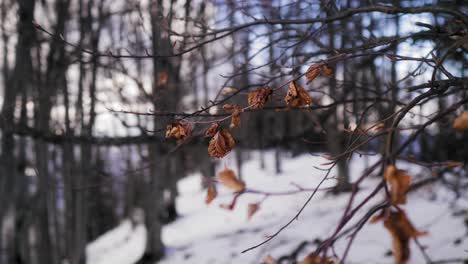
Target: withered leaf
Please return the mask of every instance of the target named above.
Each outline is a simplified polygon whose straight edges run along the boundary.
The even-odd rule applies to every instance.
[[[207,193],[205,201],[206,204],[210,204],[216,197],[217,196],[217,192],[213,184],[210,184],[207,189]]]
[[[189,136],[191,131],[192,131],[192,126],[190,123],[177,120],[166,126],[166,132],[165,137],[168,138],[173,137],[177,139],[184,140]]]
[[[278,264],[278,262],[270,255],[266,255],[268,256],[265,256],[264,260],[264,264]]]
[[[310,253],[304,258],[300,261],[299,260],[298,264],[335,264],[336,262],[331,259],[327,257],[323,258],[319,256],[314,253]]]
[[[289,85],[289,88],[286,95],[284,99],[288,107],[296,107],[305,106],[311,104],[312,100],[310,96],[307,92],[302,86],[298,84],[293,81],[291,81]]]
[[[305,75],[307,80],[306,84],[308,84],[314,80],[320,73],[320,68],[319,64],[312,64],[307,70]]]
[[[235,192],[242,192],[245,188],[245,184],[237,178],[233,170],[229,169],[230,168],[225,168],[225,169],[219,172],[217,176],[217,179],[219,183],[232,190]]]
[[[219,127],[218,123],[212,123],[208,129],[207,129],[205,133],[205,137],[212,137],[218,132],[219,128]]]
[[[453,161],[447,161],[446,164],[447,167],[450,168],[454,168],[460,166],[464,165],[463,164],[463,162]]]
[[[426,234],[426,232],[421,232],[415,229],[407,217],[403,210],[399,210],[391,213],[389,215],[384,221],[384,226],[390,233],[392,237],[393,251],[394,256],[395,260],[394,264],[405,264],[409,258],[410,252],[409,242],[411,238],[415,238],[420,236]]]
[[[235,146],[235,142],[231,135],[228,131],[224,129],[219,129],[211,139],[209,143],[208,150],[209,153],[212,157],[221,158],[228,154],[233,148]]]
[[[264,107],[269,98],[272,93],[272,90],[268,87],[263,87],[257,90],[251,91],[248,94],[248,105],[249,105],[251,109],[259,109]]]
[[[327,65],[323,65],[321,68],[321,72],[325,74],[327,77],[331,78],[333,75],[333,69],[331,68]]]
[[[385,168],[384,177],[385,179],[390,186],[391,192],[390,190],[391,202],[394,204],[406,204],[406,194],[409,188],[411,181],[411,177],[405,172],[407,171],[397,169],[394,165],[389,165]]]
[[[231,113],[231,118],[230,129],[237,128],[235,127],[240,127],[241,122],[240,115],[243,111],[243,110],[240,106],[236,105],[229,104],[225,104],[223,107],[223,109]]]
[[[167,84],[169,77],[168,72],[166,71],[160,71],[162,72],[158,72],[157,77],[157,85],[159,86]]]
[[[260,205],[257,203],[249,203],[248,205],[248,209],[247,216],[249,220],[251,219],[256,212],[260,209]]]
[[[232,114],[230,126],[231,129],[238,127],[240,127],[241,122],[240,115],[241,111],[242,113],[242,109],[240,110],[235,110]]]
[[[459,132],[463,132],[468,130],[468,111],[463,111],[454,121],[452,126],[455,130]]]
[[[322,73],[329,77],[329,78],[333,76],[333,69],[331,68],[327,65],[312,64],[307,70],[305,75],[307,80],[306,84],[308,84],[313,81],[316,77]]]

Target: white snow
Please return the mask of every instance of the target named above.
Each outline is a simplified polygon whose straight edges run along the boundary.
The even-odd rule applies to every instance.
[[[143,256],[146,245],[147,235],[147,230],[144,224],[138,224],[133,226],[130,220],[126,219],[118,226],[102,235],[87,245],[86,250],[86,264],[104,264],[108,263],[117,264],[131,264],[135,263]]]
[[[195,174],[182,180],[179,185],[180,196],[176,202],[181,218],[163,228],[163,240],[166,246],[166,258],[160,263],[207,263],[260,263],[264,256],[269,254],[276,258],[289,253],[305,240],[311,242],[299,256],[299,258],[313,250],[316,245],[312,243],[315,239],[325,239],[332,233],[342,215],[342,211],[348,200],[349,194],[334,196],[323,191],[318,192],[298,219],[278,236],[264,246],[243,254],[241,251],[262,241],[269,235],[274,233],[295,215],[311,192],[282,196],[270,196],[260,204],[260,209],[249,222],[247,218],[247,203],[263,201],[263,195],[245,194],[241,195],[233,211],[222,209],[218,205],[231,202],[233,195],[222,187],[218,188],[218,197],[209,205],[204,205],[205,193],[201,186],[201,175]],[[466,236],[467,229],[464,225],[468,203],[463,197],[457,200],[453,199],[453,194],[440,185],[424,188],[410,194],[405,209],[414,226],[419,230],[428,231],[428,235],[419,238],[432,260],[448,258],[468,258],[468,240]],[[243,168],[243,174],[248,188],[266,191],[298,190],[297,186],[313,189],[323,177],[325,172],[312,168],[328,161],[319,156],[306,155],[284,159],[282,175],[275,175],[273,153],[266,152],[267,167],[265,171],[260,170],[258,159],[254,156]],[[393,258],[387,254],[391,249],[391,237],[381,222],[374,224],[366,224],[356,238],[347,258],[347,263],[393,263]],[[350,171],[353,179],[357,178],[369,162],[377,161],[378,157],[374,156],[369,157],[369,161],[355,156],[350,163]],[[362,189],[356,197],[354,205],[358,204],[372,189],[378,182],[378,177],[370,177],[362,183]],[[398,168],[406,169],[415,177],[419,174],[430,178],[430,171],[417,166],[398,162]],[[413,241],[411,245],[411,258],[409,263],[425,263],[422,253]],[[347,238],[345,237],[335,244],[337,255],[342,255],[347,243]],[[382,201],[383,194],[379,194],[368,203],[368,208]],[[229,157],[222,162],[234,169],[234,163]],[[335,180],[325,180],[323,187],[334,186]],[[465,209],[461,216],[454,216],[454,212],[461,212]],[[364,210],[354,218],[356,219],[363,215]],[[458,243],[453,242],[460,239]]]

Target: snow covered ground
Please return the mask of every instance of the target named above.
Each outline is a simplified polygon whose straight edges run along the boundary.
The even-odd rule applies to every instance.
[[[247,207],[249,203],[261,201],[264,197],[260,195],[245,194],[240,197],[233,211],[220,208],[220,204],[227,204],[233,199],[230,191],[222,187],[218,188],[218,197],[209,205],[205,204],[205,192],[201,187],[201,175],[195,174],[183,179],[179,185],[180,195],[177,204],[181,218],[163,228],[163,240],[167,247],[167,256],[161,263],[167,264],[172,263],[216,264],[229,263],[260,263],[267,254],[277,257],[288,254],[304,241],[312,242],[299,254],[299,259],[315,248],[314,241],[323,240],[332,233],[341,215],[350,194],[335,196],[320,191],[303,212],[301,216],[278,236],[264,246],[242,254],[241,251],[262,241],[269,235],[274,233],[295,215],[311,192],[285,196],[271,196],[261,203],[260,209],[251,219],[247,221]],[[467,218],[468,201],[461,198],[455,201],[452,193],[442,187],[431,186],[411,193],[408,198],[408,203],[404,206],[409,218],[417,229],[429,232],[418,240],[427,248],[428,254],[432,260],[451,258],[468,258],[468,245],[467,228],[464,222]],[[274,174],[273,153],[266,153],[267,169],[262,171],[256,155],[243,167],[244,179],[248,188],[266,191],[298,190],[296,184],[305,188],[314,188],[323,176],[325,172],[312,168],[328,161],[319,156],[303,155],[293,158],[285,158],[283,164],[283,173],[279,175]],[[355,240],[347,259],[347,263],[393,263],[393,258],[389,253],[391,249],[391,237],[381,222],[374,224],[366,224]],[[357,178],[367,165],[366,159],[355,156],[350,162],[352,178]],[[430,171],[421,167],[404,163],[398,163],[399,168],[408,170],[411,175],[421,174],[430,177]],[[364,188],[357,195],[356,204],[379,182],[375,177],[366,180],[363,184]],[[425,263],[422,253],[412,240],[410,263]],[[344,237],[335,247],[337,254],[341,255],[348,241]],[[226,165],[234,170],[234,161],[229,156],[222,161],[220,169]],[[368,205],[373,206],[382,200],[383,194],[378,194]],[[324,183],[324,187],[333,186],[335,182],[332,178]],[[377,157],[370,157],[370,162],[375,161]]]

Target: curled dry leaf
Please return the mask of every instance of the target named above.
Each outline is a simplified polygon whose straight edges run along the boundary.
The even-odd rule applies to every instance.
[[[235,192],[242,192],[245,188],[245,184],[237,178],[233,170],[226,168],[225,169],[219,172],[217,176],[217,179],[221,184]]]
[[[165,137],[168,138],[173,137],[177,139],[184,140],[189,136],[192,129],[192,125],[189,123],[177,120],[166,126],[166,132]]]
[[[327,77],[331,78],[333,75],[333,69],[331,68],[327,65],[323,65],[321,68],[321,72],[325,74]]]
[[[268,256],[265,256],[263,263],[264,261],[264,264],[278,264],[278,262],[270,255],[266,255]]]
[[[232,114],[230,126],[231,129],[238,127],[240,127],[241,122],[240,115],[241,111],[242,113],[242,109],[238,110],[235,110]]]
[[[308,84],[313,81],[316,77],[322,73],[329,77],[332,77],[333,75],[333,70],[327,65],[312,64],[307,70],[305,75],[307,80],[306,84]]]
[[[212,123],[208,129],[207,129],[205,133],[205,137],[212,137],[218,132],[219,128],[219,127],[218,123]]]
[[[166,71],[162,71],[157,74],[157,85],[160,86],[167,84],[169,77],[168,72]]]
[[[223,129],[219,129],[211,139],[209,143],[208,150],[209,153],[212,157],[221,158],[228,154],[233,148],[235,146],[235,142],[231,135],[227,130]]]
[[[300,261],[299,260],[298,264],[333,264],[338,263],[327,257],[323,258],[319,256],[314,253],[311,253],[308,255]]]
[[[463,162],[453,161],[447,161],[446,163],[446,167],[450,168],[459,167],[457,166],[462,166],[463,164]]]
[[[249,220],[251,219],[256,212],[260,209],[260,205],[257,203],[249,203],[248,206],[248,212],[247,216]]]
[[[391,212],[389,215],[384,221],[384,226],[390,233],[392,237],[393,250],[393,254],[395,259],[395,264],[405,264],[409,258],[410,252],[409,242],[411,238],[415,238],[426,234],[426,232],[421,232],[415,229],[407,217],[403,210],[397,210],[399,211]]]
[[[452,126],[455,130],[459,132],[463,132],[468,130],[468,111],[463,111],[454,121]]]
[[[269,98],[272,93],[272,90],[268,87],[263,87],[257,90],[251,91],[248,94],[248,105],[249,105],[251,109],[259,109],[264,107]]]
[[[243,111],[243,110],[240,106],[236,105],[229,104],[225,104],[223,107],[223,109],[231,113],[231,119],[230,128],[232,129],[238,127],[240,127],[241,122],[240,115]]]
[[[207,189],[207,193],[205,201],[206,204],[210,204],[216,197],[217,196],[217,192],[214,185],[212,184],[210,184]]]
[[[284,99],[288,107],[296,107],[305,106],[311,104],[312,100],[310,96],[307,92],[302,86],[298,84],[293,81],[291,81],[289,85],[289,88],[286,95]]]
[[[406,194],[409,188],[411,181],[411,177],[405,172],[407,171],[397,169],[394,165],[390,165],[385,168],[384,177],[387,182],[390,186],[391,190],[390,194],[391,196],[391,202],[394,204],[406,204]]]
[[[308,84],[314,80],[320,73],[320,68],[319,64],[312,64],[307,70],[305,75],[307,80],[306,84]]]

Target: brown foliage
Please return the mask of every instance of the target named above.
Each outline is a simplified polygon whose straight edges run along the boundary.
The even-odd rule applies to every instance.
[[[327,257],[323,258],[319,256],[314,253],[310,253],[310,254],[305,257],[305,258],[298,262],[298,264],[335,264],[338,263],[334,261]]]
[[[165,137],[168,138],[174,137],[175,138],[183,141],[188,138],[189,135],[192,130],[192,125],[189,123],[177,120],[166,126],[166,132]]]
[[[268,87],[263,87],[257,90],[251,91],[248,94],[248,105],[249,105],[251,109],[259,109],[264,107],[269,98],[272,93],[272,90]]]
[[[270,255],[266,255],[268,256],[265,256],[264,260],[264,264],[278,264],[278,262]]]
[[[307,80],[306,84],[308,84],[313,81],[316,77],[322,73],[323,73],[329,77],[332,77],[333,75],[333,71],[329,66],[325,65],[320,66],[319,64],[312,64],[307,70],[305,75]]]
[[[217,192],[215,188],[212,184],[210,184],[207,189],[207,193],[205,201],[206,204],[210,204],[216,197],[217,196]]]
[[[218,132],[219,128],[219,127],[218,123],[212,123],[208,129],[207,129],[205,133],[205,137],[212,137]]]
[[[398,210],[390,213],[384,221],[384,226],[390,233],[392,237],[393,248],[393,252],[395,260],[394,264],[405,264],[409,258],[410,254],[409,242],[411,238],[415,238],[420,236],[426,234],[426,232],[421,232],[415,229],[407,217],[403,210]]]
[[[305,106],[311,104],[312,100],[310,96],[307,92],[302,86],[298,84],[293,81],[291,81],[289,85],[289,88],[286,95],[284,99],[288,107],[296,107]]]
[[[238,127],[240,127],[241,122],[240,115],[243,111],[243,109],[237,105],[227,104],[226,103],[223,107],[223,109],[231,113],[231,119],[230,128],[232,129]]]
[[[209,153],[212,157],[221,158],[228,154],[233,148],[235,146],[235,142],[233,138],[229,132],[227,130],[223,129],[219,129],[214,135],[211,139],[209,143],[208,150]]]
[[[385,168],[384,177],[388,184],[390,185],[391,191],[390,190],[391,202],[394,204],[402,204],[406,203],[406,194],[409,188],[411,181],[411,177],[405,172],[407,171],[397,169],[394,165],[390,165]]]
[[[248,219],[250,220],[256,212],[260,209],[260,205],[257,203],[252,203],[248,204]]]
[[[468,111],[463,111],[454,121],[452,126],[455,130],[459,132],[463,132],[468,130]]]
[[[219,172],[217,176],[217,179],[221,184],[235,192],[242,192],[245,188],[245,184],[237,178],[233,170],[226,168],[225,169]]]

